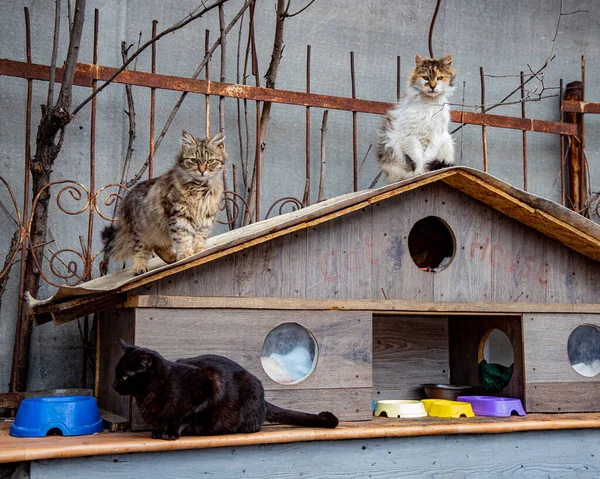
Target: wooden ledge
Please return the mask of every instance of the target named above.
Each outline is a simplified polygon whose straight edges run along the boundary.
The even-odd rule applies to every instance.
[[[600,304],[573,303],[481,302],[431,302],[404,300],[346,300],[291,298],[224,297],[180,296],[156,295],[140,296],[134,295],[117,307],[132,308],[234,309],[295,310],[319,310],[364,311],[375,312],[379,314],[477,314],[475,315],[488,314],[559,313],[600,313]]]
[[[103,433],[88,436],[33,438],[15,438],[8,435],[11,421],[0,422],[0,463],[86,456],[140,452],[151,452],[222,447],[314,441],[381,438],[457,434],[485,434],[545,430],[600,428],[600,413],[581,413],[577,414],[531,414],[524,417],[497,418],[481,417],[455,419],[425,418],[405,420],[377,418],[366,422],[345,422],[335,429],[300,428],[283,426],[266,426],[259,433],[203,437],[184,437],[176,441],[152,440],[149,432],[133,433]]]

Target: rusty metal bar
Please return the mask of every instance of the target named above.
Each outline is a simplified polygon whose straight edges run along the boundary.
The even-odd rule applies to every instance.
[[[393,103],[333,96],[294,91],[272,89],[253,86],[215,82],[172,76],[124,70],[113,82],[129,85],[220,96],[302,106],[308,106],[326,109],[333,109],[381,115],[394,105]],[[464,124],[467,124],[559,134],[578,135],[578,127],[572,125],[549,121],[496,115],[464,112]],[[50,68],[44,65],[32,64],[10,60],[0,59],[0,75],[4,75],[37,80],[48,80]],[[77,86],[91,86],[93,65],[78,63],[74,81]],[[98,66],[97,80],[106,80],[115,72],[115,68]],[[461,123],[461,110],[452,110],[450,119],[455,123]],[[56,69],[57,82],[62,81],[62,69]]]
[[[396,69],[396,101],[398,102],[400,101],[401,93],[401,56],[397,56]]]
[[[352,112],[353,128],[353,134],[352,138],[353,142],[353,187],[354,191],[358,191],[358,163],[357,140],[357,113],[354,109]],[[350,52],[351,76],[352,98],[354,101],[356,98],[356,83],[355,79],[354,56],[354,52],[352,51]]]
[[[485,123],[482,127],[482,136],[483,158],[483,171],[486,172],[488,171],[487,144],[487,136],[486,127]],[[483,67],[480,67],[480,72],[481,94],[481,108],[482,114],[485,114],[486,109],[485,104],[485,84]]]
[[[561,198],[561,204],[565,207],[565,190],[564,159],[565,155],[564,150],[564,146],[565,136],[561,134],[560,137],[560,170]],[[559,108],[560,122],[564,121],[564,91],[563,80],[561,77],[559,88]]]
[[[600,114],[600,102],[573,101],[563,101],[563,112],[569,112],[589,114]]]
[[[210,95],[206,93],[205,98],[205,110],[206,122],[205,126],[206,130],[205,133],[205,138],[210,138]],[[205,31],[205,57],[208,55],[210,46],[209,44],[210,40],[210,32],[207,28]],[[210,86],[210,59],[209,57],[206,64],[205,73],[205,78]]]
[[[523,164],[523,179],[524,191],[527,191],[528,186],[527,179],[527,143],[526,132],[524,129],[522,132]],[[521,114],[522,118],[526,118],[525,107],[525,92],[524,73],[520,71],[520,82],[521,104]]]
[[[156,88],[150,88],[150,116],[149,149],[148,172],[148,178],[153,178],[153,163],[155,151],[155,124],[156,102]],[[156,75],[156,56],[157,54],[156,43],[153,43],[151,53],[151,73]],[[156,37],[158,20],[153,20],[152,25],[152,38]]]
[[[305,187],[304,206],[309,206],[311,201],[310,196],[311,164],[310,137],[311,128],[310,119],[310,106],[306,106],[306,140],[305,144],[306,152],[306,180]],[[311,46],[307,44],[307,53],[306,76],[306,93],[310,93],[310,82],[311,50]]]

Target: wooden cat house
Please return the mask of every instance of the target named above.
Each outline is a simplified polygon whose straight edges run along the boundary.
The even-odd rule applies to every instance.
[[[128,269],[73,287],[62,287],[53,298],[43,301],[30,300],[30,311],[37,323],[54,321],[57,325],[100,310],[96,386],[100,407],[130,421],[133,428],[143,427],[133,403],[113,392],[114,368],[121,354],[118,338],[160,351],[168,359],[208,353],[224,354],[247,368],[263,381],[268,399],[280,405],[312,412],[331,409],[343,420],[369,420],[372,416],[372,399],[423,398],[422,383],[455,383],[472,385],[472,393],[490,394],[482,375],[482,364],[497,362],[487,339],[501,336],[510,352],[512,374],[495,394],[521,398],[528,412],[600,412],[600,375],[593,376],[595,360],[600,364],[600,347],[595,334],[600,326],[600,226],[563,207],[515,188],[487,174],[458,166],[377,189],[349,194],[210,238],[205,252],[169,266],[154,258],[148,273],[134,278]]]

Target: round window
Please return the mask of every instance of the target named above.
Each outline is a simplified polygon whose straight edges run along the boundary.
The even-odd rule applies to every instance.
[[[502,391],[509,383],[513,373],[514,363],[514,351],[510,340],[506,334],[500,330],[496,329],[492,329],[485,334],[480,343],[478,358],[479,366],[480,378],[485,390],[492,392]]]
[[[261,361],[263,369],[270,378],[281,384],[296,384],[307,378],[315,370],[318,354],[318,345],[312,333],[304,327],[296,323],[285,323],[276,327],[268,333],[262,346]]]
[[[574,370],[579,374],[586,377],[593,377],[600,374],[600,327],[590,324],[583,324],[574,329],[570,335],[568,341],[567,348],[569,360]]]
[[[413,261],[421,270],[435,273],[444,270],[451,262],[455,253],[455,241],[454,236],[450,228],[444,221],[437,217],[433,216],[429,216],[420,220],[415,223],[410,232],[408,238],[408,245],[410,254]]]

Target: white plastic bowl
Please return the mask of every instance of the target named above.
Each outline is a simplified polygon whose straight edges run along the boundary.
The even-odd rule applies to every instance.
[[[376,416],[381,416],[382,413],[389,418],[412,418],[427,417],[423,402],[416,400],[382,400],[377,402],[376,408],[374,414]]]

